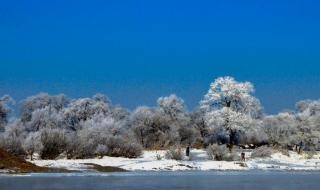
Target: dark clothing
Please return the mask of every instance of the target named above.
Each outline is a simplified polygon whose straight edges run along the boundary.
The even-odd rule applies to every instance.
[[[246,153],[241,153],[241,161],[246,161],[245,154]]]
[[[299,154],[301,154],[301,149],[302,151],[303,145],[304,145],[302,141],[299,143],[298,155]]]
[[[189,157],[190,153],[190,149],[189,145],[186,149],[186,156]]]

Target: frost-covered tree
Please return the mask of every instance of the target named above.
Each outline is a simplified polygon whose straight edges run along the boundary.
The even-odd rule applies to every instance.
[[[190,113],[190,126],[195,129],[195,140],[194,144],[198,147],[202,147],[205,146],[205,141],[209,136],[209,129],[207,125],[205,120],[205,116],[204,112],[203,112],[198,109],[195,111]]]
[[[33,156],[35,152],[40,152],[42,150],[41,135],[39,132],[31,132],[33,133],[29,133],[27,137],[25,138],[23,143],[22,145],[24,149],[25,152],[29,155],[31,160],[33,160]]]
[[[44,129],[40,131],[40,139],[42,146],[41,152],[40,153],[40,157],[43,159],[54,159],[57,157],[66,150],[67,142],[66,131],[59,129]]]
[[[117,120],[110,116],[96,115],[92,117],[92,118],[85,121],[80,122],[81,129],[82,128],[90,128],[98,130],[102,130],[106,133],[110,134],[111,135],[116,135],[121,134],[126,132],[125,130],[125,126],[123,126],[123,124],[121,120]]]
[[[297,108],[297,119],[299,131],[301,132],[301,136],[302,140],[305,145],[305,149],[314,150],[319,150],[320,148],[320,102],[319,100],[313,101],[309,100],[305,100],[305,101],[298,102],[296,106]]]
[[[203,101],[201,101],[200,106],[201,111],[205,113],[205,120],[210,130],[216,133],[219,132],[223,136],[227,135],[226,140],[231,145],[238,144],[240,139],[239,135],[244,134],[248,131],[259,130],[259,120],[262,116],[262,108],[260,103],[258,99],[253,96],[254,88],[252,84],[248,82],[237,82],[234,78],[230,77],[223,77],[215,80],[210,86],[210,88]]]
[[[23,105],[21,111],[21,121],[23,122],[27,122],[31,121],[33,112],[39,109],[48,108],[50,112],[57,112],[61,110],[66,106],[68,102],[68,98],[64,95],[62,94],[54,96],[51,96],[46,93],[41,93],[37,95],[29,97],[25,100],[24,99]]]
[[[134,133],[138,141],[142,145],[146,148],[160,148],[167,147],[173,145],[186,144],[190,144],[194,142],[197,136],[197,132],[194,127],[190,123],[190,116],[187,112],[183,100],[175,95],[171,95],[166,97],[160,97],[157,102],[159,107],[154,108],[144,107],[140,107],[135,110],[131,115],[129,121],[129,125]]]
[[[122,121],[127,122],[129,118],[130,114],[130,112],[126,109],[119,106],[115,106],[112,110],[111,115],[111,117],[115,119],[117,121]]]
[[[146,148],[161,148],[166,147],[179,141],[179,136],[177,128],[170,125],[170,117],[167,117],[157,109],[153,109],[146,107],[138,107],[132,114],[130,118],[130,124],[131,128],[135,135],[138,141]]]
[[[191,125],[191,121],[190,114],[187,113],[185,104],[184,103],[183,99],[176,96],[176,95],[172,94],[172,95],[165,97],[160,97],[158,100],[159,113],[163,115],[163,117],[167,118],[168,124],[170,127],[172,135],[173,134],[178,133],[180,140],[176,143],[186,144],[184,145],[192,144],[196,139],[198,135],[196,130],[192,124]]]
[[[299,138],[300,134],[298,127],[298,125],[295,114],[291,112],[285,112],[281,113],[277,114],[279,115],[274,115],[266,116],[264,119],[264,128],[266,132],[268,135],[270,144],[277,145],[279,145],[286,148],[287,146],[291,144],[291,142],[295,142],[296,144],[301,141],[300,136]]]
[[[147,147],[149,146],[146,140],[153,123],[154,113],[155,115],[154,110],[151,109],[147,107],[138,107],[132,114],[130,117],[130,124],[135,135],[137,139],[141,144],[142,146]]]
[[[25,154],[25,152],[22,146],[23,141],[24,137],[25,139],[26,133],[25,129],[22,123],[18,121],[15,121],[15,122],[8,124],[5,128],[5,132],[0,134],[0,146],[9,152],[17,156],[19,156],[23,157]]]
[[[99,94],[100,95],[97,95],[92,98],[84,98],[71,101],[71,103],[63,110],[64,120],[68,128],[72,130],[77,130],[82,127],[79,124],[84,121],[88,120],[92,118],[96,115],[101,115],[105,116],[111,113],[111,107],[110,103],[107,98]]]
[[[320,101],[303,100],[297,103],[296,106],[296,112],[284,112],[277,115],[273,115],[265,117],[264,122],[264,128],[269,137],[270,144],[274,144],[279,145],[286,148],[289,147],[296,147],[304,146],[300,148],[307,150],[315,150],[320,149]]]
[[[261,118],[262,114],[262,108],[259,100],[252,95],[254,93],[254,89],[253,85],[249,82],[237,82],[234,78],[230,77],[223,77],[215,80],[210,86],[210,88],[203,101],[201,101],[201,109],[205,111],[220,110],[226,108],[235,112],[244,114],[248,115],[252,118],[256,119]]]
[[[185,107],[184,101],[180,98],[178,97],[174,94],[171,95],[167,97],[160,97],[157,102],[159,107],[160,112],[170,117],[170,119],[174,121],[178,120],[183,117],[185,117],[186,110]]]
[[[30,131],[34,131],[32,132],[38,131],[42,129],[48,129],[59,128],[63,128],[64,124],[63,123],[63,116],[60,112],[51,109],[47,106],[48,107],[37,109],[31,113],[31,120],[25,123],[26,128]]]
[[[10,96],[6,95],[0,98],[0,132],[5,130],[4,129],[4,128],[8,121],[8,115],[10,112],[11,111],[9,107],[8,108],[8,103],[14,102],[13,101],[13,100]]]

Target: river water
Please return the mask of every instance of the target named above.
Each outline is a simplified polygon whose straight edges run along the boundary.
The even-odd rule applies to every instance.
[[[25,176],[0,176],[0,190],[106,190],[110,189],[121,190],[180,190],[239,190],[316,190],[320,189],[320,172],[287,172],[253,171],[247,172],[134,172],[122,173],[100,174],[92,173],[60,174],[33,174]]]

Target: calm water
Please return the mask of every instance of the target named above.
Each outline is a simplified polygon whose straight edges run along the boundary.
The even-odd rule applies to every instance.
[[[138,173],[106,174],[103,177],[95,174],[73,174],[63,175],[59,174],[22,176],[0,176],[0,190],[60,190],[64,189],[71,190],[103,190],[107,189],[126,190],[141,190],[145,189],[150,190],[164,190],[179,189],[184,190],[193,189],[200,190],[205,189],[216,190],[264,190],[268,189],[277,190],[318,190],[320,186],[320,172],[264,172],[261,171],[257,172],[178,172],[170,173],[166,172],[154,173]]]

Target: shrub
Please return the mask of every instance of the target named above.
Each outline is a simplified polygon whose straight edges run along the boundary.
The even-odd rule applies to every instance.
[[[0,147],[4,149],[15,156],[24,157],[26,154],[23,148],[23,142],[25,134],[25,132],[21,123],[16,123],[17,122],[7,125],[4,133],[0,133]]]
[[[272,153],[273,155],[274,150],[271,148],[266,146],[262,146],[262,147],[257,148],[252,152],[251,157],[254,158],[264,158],[271,157]]]
[[[209,159],[219,161],[235,161],[239,160],[239,157],[236,152],[230,152],[228,148],[224,145],[220,145],[214,144],[209,146],[208,145],[207,152]]]
[[[130,158],[136,158],[142,155],[142,146],[136,143],[132,143],[128,142],[123,145],[121,153],[119,155],[123,157]]]
[[[173,147],[171,148],[166,152],[165,157],[166,159],[179,160],[183,160],[183,155],[182,151],[180,147]]]
[[[160,154],[156,154],[156,159],[158,160],[162,160],[162,156]]]
[[[25,138],[23,143],[22,145],[24,149],[25,152],[29,155],[31,160],[33,160],[33,154],[42,150],[42,144],[40,140],[40,135],[37,131],[36,133],[29,133],[27,137]]]
[[[67,140],[64,131],[57,129],[44,129],[46,130],[42,130],[41,133],[40,139],[42,144],[42,149],[40,153],[41,160],[42,159],[54,159],[60,155],[66,148],[67,144]]]
[[[142,155],[142,147],[141,145],[134,142],[126,141],[123,138],[119,137],[110,137],[107,142],[106,146],[108,147],[108,155],[111,156],[115,157],[119,157],[136,158]]]
[[[306,153],[305,151],[304,158],[307,159],[313,159],[316,154],[317,156],[317,152],[313,151],[307,151]]]
[[[5,137],[1,137],[0,142],[0,147],[4,149],[8,152],[16,156],[23,157],[27,154],[26,153],[23,148],[22,144],[21,139],[16,137],[11,136],[7,136]]]

